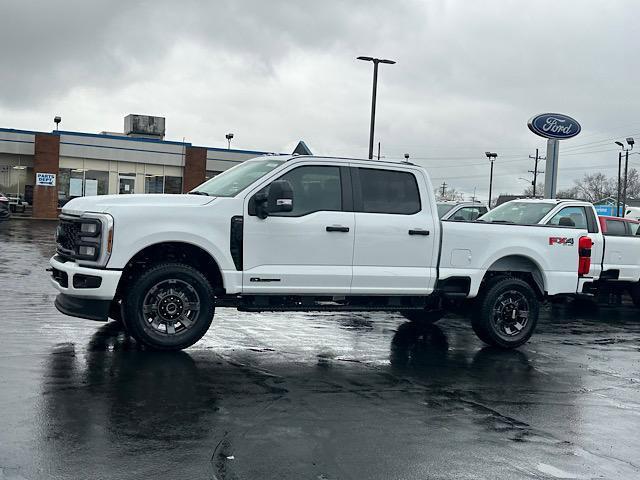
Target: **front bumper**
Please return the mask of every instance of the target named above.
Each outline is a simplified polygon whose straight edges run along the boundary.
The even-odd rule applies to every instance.
[[[106,300],[111,301],[115,297],[116,291],[122,272],[118,270],[110,270],[82,267],[71,261],[64,261],[57,256],[50,258],[50,265],[54,270],[54,275],[51,279],[53,286],[62,294],[72,297],[77,297],[85,299],[102,300]],[[87,277],[97,277],[100,279],[98,288],[78,288],[74,280],[75,275]],[[66,278],[66,282],[61,280]]]
[[[107,321],[111,302],[111,300],[104,300],[81,297],[75,297],[64,294],[59,294],[55,300],[55,307],[62,313],[70,316],[99,321]]]

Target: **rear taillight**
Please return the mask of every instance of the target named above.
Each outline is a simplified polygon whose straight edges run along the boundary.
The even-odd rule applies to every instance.
[[[579,259],[578,272],[579,276],[583,276],[588,274],[590,269],[591,259],[591,248],[593,244],[592,240],[588,236],[584,236],[579,239],[578,249],[579,247]]]

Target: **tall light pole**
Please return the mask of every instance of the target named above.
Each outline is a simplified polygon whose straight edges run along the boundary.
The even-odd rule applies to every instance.
[[[59,116],[55,116],[54,118],[54,122],[56,127],[56,131],[58,131],[60,122],[61,122],[61,117]]]
[[[624,177],[622,195],[622,217],[625,218],[626,208],[626,200],[628,165],[629,151],[632,150],[635,142],[631,136],[625,139],[628,146],[626,148],[622,142],[616,141],[615,143],[620,146],[625,153],[625,160]]]
[[[231,141],[234,137],[234,135],[233,133],[229,133],[225,135],[226,140],[227,138],[228,144],[228,149],[230,149],[230,145]]]
[[[373,158],[374,131],[375,123],[376,99],[377,93],[377,87],[378,65],[379,63],[388,64],[395,64],[396,62],[392,60],[386,59],[380,59],[371,57],[363,56],[356,57],[358,60],[369,61],[373,62],[374,65],[373,80],[372,103],[371,112],[370,135],[369,140],[369,153],[368,158],[371,159]]]
[[[485,152],[486,157],[490,160],[490,180],[489,191],[488,208],[491,209],[492,188],[493,170],[494,162],[497,157],[497,153],[491,152]]]

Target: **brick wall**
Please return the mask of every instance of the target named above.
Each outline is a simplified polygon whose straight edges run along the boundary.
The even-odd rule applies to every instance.
[[[183,184],[183,194],[191,190],[205,181],[206,175],[206,165],[207,149],[203,147],[187,147],[185,154],[185,162]]]
[[[51,187],[34,185],[33,200],[33,217],[38,218],[57,218],[58,192],[59,157],[60,139],[59,135],[49,134],[36,134],[35,139],[34,173],[51,173],[56,175],[56,187]]]

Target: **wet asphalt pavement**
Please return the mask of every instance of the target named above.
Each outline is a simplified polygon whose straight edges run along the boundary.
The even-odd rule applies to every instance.
[[[113,322],[107,324],[66,317],[53,308],[55,293],[44,270],[52,250],[55,223],[14,219],[0,224],[0,480],[11,479],[391,479],[640,478],[640,315],[631,305],[576,308],[565,306],[545,308],[536,333],[528,344],[516,351],[500,351],[482,346],[464,318],[447,318],[431,329],[416,329],[396,314],[249,314],[219,308],[210,331],[197,345],[181,353],[158,353],[140,350]]]

